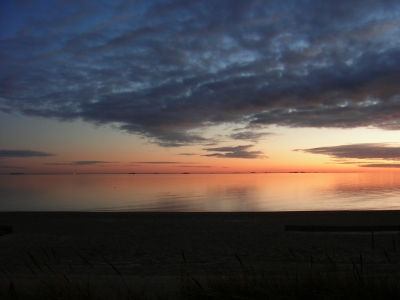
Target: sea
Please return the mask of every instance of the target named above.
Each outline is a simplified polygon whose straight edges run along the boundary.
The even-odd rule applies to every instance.
[[[209,174],[73,174],[51,175],[0,175],[0,212],[21,211],[70,211],[93,212],[238,212],[312,211],[369,210],[400,210],[400,173],[393,172],[381,173],[261,173]]]

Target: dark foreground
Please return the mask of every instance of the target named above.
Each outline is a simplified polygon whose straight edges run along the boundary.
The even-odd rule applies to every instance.
[[[3,284],[25,284],[50,278],[59,282],[86,281],[97,284],[116,280],[122,286],[135,281],[148,286],[160,283],[182,287],[182,278],[189,280],[185,283],[200,289],[207,278],[234,278],[231,276],[274,276],[281,281],[300,274],[311,274],[316,271],[320,276],[330,275],[344,277],[365,274],[368,278],[372,276],[397,278],[400,261],[400,237],[398,231],[360,232],[313,232],[285,231],[285,225],[306,226],[346,226],[350,227],[369,226],[400,226],[400,211],[375,211],[371,212],[294,212],[272,213],[63,213],[59,212],[41,213],[0,213],[0,226],[12,226],[13,233],[0,236],[0,267]]]

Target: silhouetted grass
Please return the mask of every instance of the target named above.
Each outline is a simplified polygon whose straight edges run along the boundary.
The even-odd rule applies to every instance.
[[[189,272],[189,264],[182,248],[182,270],[180,278],[176,278],[176,286],[172,287],[164,281],[154,281],[150,286],[143,282],[135,282],[127,279],[109,259],[102,255],[97,254],[116,275],[112,277],[100,274],[95,278],[76,277],[66,274],[55,264],[56,254],[52,248],[53,257],[45,252],[48,262],[42,262],[32,254],[28,252],[29,259],[25,262],[33,277],[25,281],[20,278],[14,278],[12,273],[2,272],[6,275],[0,283],[0,299],[23,300],[39,300],[72,299],[76,300],[131,299],[178,299],[183,300],[212,299],[326,299],[400,299],[399,255],[396,250],[396,244],[394,234],[392,238],[393,249],[388,250],[379,247],[372,233],[371,238],[371,249],[369,256],[360,253],[352,257],[341,257],[341,263],[336,262],[337,255],[333,246],[333,255],[329,254],[325,248],[326,260],[324,264],[318,263],[314,256],[310,253],[309,263],[301,262],[296,254],[296,249],[288,248],[288,252],[293,258],[293,268],[277,270],[273,272],[256,270],[251,267],[246,267],[246,262],[236,253],[232,253],[232,260],[237,260],[239,269],[227,271],[226,275],[192,276]],[[92,269],[96,270],[95,266],[84,256],[77,253],[84,263]],[[375,259],[378,250],[382,250],[384,261]]]
[[[198,288],[199,284],[193,284],[185,290],[187,292],[182,295],[182,299],[285,299],[400,299],[400,279],[395,273],[387,274],[381,276],[361,271],[366,269],[366,266],[353,262],[352,267],[347,271],[331,269],[330,272],[310,269],[300,269],[291,271],[261,274],[255,275],[248,272],[248,270],[229,276],[208,277],[201,282],[201,288]]]

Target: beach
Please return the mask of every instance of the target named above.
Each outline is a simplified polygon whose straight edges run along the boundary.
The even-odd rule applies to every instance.
[[[350,258],[357,262],[362,252],[365,262],[374,258],[374,264],[381,265],[381,272],[387,271],[385,265],[389,257],[395,259],[400,248],[399,232],[307,232],[285,231],[285,225],[359,226],[399,225],[400,211],[343,211],[341,212],[279,212],[257,213],[150,213],[62,212],[20,212],[0,213],[1,226],[12,226],[13,233],[0,236],[0,266],[3,277],[26,278],[46,273],[57,272],[71,276],[94,276],[102,274],[145,277],[158,276],[179,276],[184,269],[194,276],[222,275],[235,271],[248,269],[254,272],[275,272],[281,270],[293,270],[294,266],[329,268],[333,263],[338,266],[352,265]]]

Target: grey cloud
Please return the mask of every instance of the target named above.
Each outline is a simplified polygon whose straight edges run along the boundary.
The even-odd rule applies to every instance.
[[[163,147],[177,147],[195,143],[206,144],[212,142],[212,140],[204,138],[198,135],[189,133],[185,131],[185,129],[180,128],[176,129],[172,124],[174,120],[171,120],[171,126],[167,126],[163,128],[154,128],[158,126],[156,124],[162,117],[161,112],[159,116],[154,116],[154,120],[151,126],[153,128],[151,132],[142,126],[122,125],[121,124],[120,129],[127,131],[131,133],[140,133],[144,137]],[[150,122],[150,120],[146,120],[146,122]]]
[[[400,168],[400,164],[363,164],[358,166],[361,166],[359,167],[374,168]]]
[[[97,165],[114,163],[116,162],[100,161],[94,161],[90,160],[88,161],[76,161],[65,163],[44,163],[47,165],[52,165],[59,166],[64,165],[64,166],[68,165],[73,166],[80,166],[93,165]]]
[[[153,164],[157,165],[168,164],[178,164],[182,162],[166,161],[145,161],[143,162],[132,162],[135,164]]]
[[[201,165],[194,165],[196,166],[190,165],[178,165],[173,167],[177,167],[190,168],[210,168],[213,166]]]
[[[400,146],[396,146],[386,143],[365,143],[361,144],[352,144],[335,146],[327,147],[322,147],[306,149],[297,149],[293,151],[298,151],[315,154],[320,154],[327,155],[334,158],[341,159],[372,159],[395,160],[400,160]]]
[[[0,165],[0,168],[5,169],[27,169],[26,167],[22,167],[10,165]]]
[[[197,154],[193,153],[179,153],[178,155],[189,156],[193,156]]]
[[[230,138],[237,140],[248,140],[253,142],[257,142],[259,140],[264,137],[273,134],[271,133],[265,133],[259,132],[246,131],[242,132],[236,133],[230,135]]]
[[[247,159],[266,158],[266,157],[263,152],[259,151],[249,151],[248,149],[252,147],[252,145],[240,145],[242,146],[224,147],[208,148],[202,149],[209,152],[214,152],[214,153],[202,155],[205,156],[211,157],[228,158],[242,158]]]
[[[55,156],[55,154],[39,151],[29,150],[6,150],[2,149],[4,150],[0,150],[0,158],[4,158],[8,157],[19,158],[38,157],[42,157]]]
[[[400,43],[397,35],[400,22],[400,3],[396,1],[286,1],[284,6],[278,1],[222,1],[158,1],[110,3],[103,6],[94,1],[79,2],[70,15],[66,16],[62,11],[69,11],[69,1],[36,13],[35,17],[13,37],[0,40],[0,110],[63,120],[81,119],[98,124],[115,124],[122,130],[139,135],[164,147],[174,147],[192,144],[205,145],[211,141],[198,134],[193,134],[193,130],[224,123],[246,124],[249,128],[262,125],[278,125],[292,127],[330,127],[345,128],[369,126],[392,130],[400,129],[400,89],[398,84],[400,71]]]

